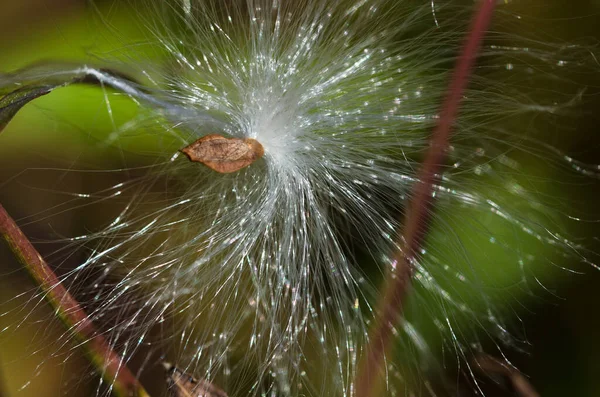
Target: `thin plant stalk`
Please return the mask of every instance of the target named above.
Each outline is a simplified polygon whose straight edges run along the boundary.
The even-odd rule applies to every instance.
[[[0,233],[3,239],[7,242],[9,247],[34,280],[41,288],[47,300],[55,310],[57,315],[66,326],[81,343],[90,361],[105,381],[110,385],[114,394],[119,397],[150,397],[139,381],[126,365],[121,357],[113,350],[108,342],[98,330],[77,301],[67,290],[45,261],[0,203]]]
[[[0,358],[0,397],[8,397],[8,394],[5,380],[4,373],[3,361],[1,359],[1,355]]]
[[[466,40],[456,64],[445,99],[440,112],[438,123],[431,136],[430,145],[419,174],[418,181],[414,186],[404,223],[403,233],[399,242],[399,248],[392,263],[392,270],[388,276],[375,312],[376,317],[370,332],[368,345],[357,372],[354,397],[372,397],[381,395],[381,388],[384,380],[386,358],[392,351],[394,339],[394,328],[400,323],[405,301],[411,288],[415,261],[428,229],[433,210],[434,186],[440,178],[441,168],[446,156],[452,129],[458,114],[459,106],[485,33],[490,23],[496,0],[482,0],[473,20]]]

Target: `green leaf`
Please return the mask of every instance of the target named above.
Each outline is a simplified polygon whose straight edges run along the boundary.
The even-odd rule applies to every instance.
[[[103,86],[108,86],[134,97],[140,98],[154,105],[162,106],[166,105],[144,92],[134,80],[118,72],[112,70],[91,68],[86,66],[76,67],[64,65],[51,65],[47,66],[37,66],[25,69],[9,74],[0,75],[0,123],[0,133],[21,108],[33,100],[49,93],[55,89],[76,83],[91,84]]]
[[[24,88],[15,90],[0,98],[0,132],[4,129],[9,122],[17,113],[21,108],[32,100],[47,94],[53,90],[57,86],[48,85],[43,86],[25,87]]]

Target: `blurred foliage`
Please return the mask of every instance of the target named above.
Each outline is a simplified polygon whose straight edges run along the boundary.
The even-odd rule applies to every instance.
[[[126,97],[111,96],[112,119],[109,114],[104,93],[95,87],[80,86],[61,89],[28,105],[18,114],[4,133],[0,147],[0,200],[30,236],[71,235],[92,222],[100,222],[95,215],[78,211],[63,215],[60,231],[43,220],[43,210],[60,203],[61,198],[30,188],[44,183],[28,173],[26,169],[38,167],[66,167],[86,164],[101,168],[123,165],[118,152],[134,145],[138,153],[155,152],[163,143],[147,130],[128,142],[119,141],[119,150],[115,150],[107,133],[139,114],[138,106]],[[543,396],[600,396],[600,344],[597,331],[600,302],[600,272],[581,266],[574,269],[586,275],[573,275],[562,270],[550,271],[543,283],[560,299],[523,297],[525,309],[519,312],[523,333],[531,346],[527,354],[511,354],[511,360],[530,377],[533,384]],[[56,342],[65,333],[59,321],[52,321],[53,313],[35,293],[35,288],[20,270],[3,245],[0,249],[0,315],[0,330],[11,325],[9,331],[0,333],[0,356],[4,388],[9,396],[57,396],[66,393],[73,397],[94,395],[98,383],[89,365],[67,341],[60,352],[56,352]],[[103,63],[99,54],[108,56],[122,45],[122,39],[145,40],[131,18],[143,18],[143,8],[131,4],[109,2],[108,20],[90,20],[89,15],[95,13],[78,0],[47,1],[41,0],[25,0],[18,2],[2,0],[0,4],[0,53],[0,71],[10,71],[45,60]],[[527,3],[528,9],[539,15],[539,25],[529,28],[551,31],[553,18],[581,18],[580,32],[552,32],[562,39],[589,37],[592,42],[600,37],[598,20],[599,2],[581,2],[578,8],[566,0],[558,0],[552,8],[540,0]],[[591,179],[584,188],[577,186],[567,192],[568,177],[547,173],[540,168],[538,183],[530,182],[529,188],[560,199],[567,206],[578,205],[582,213],[600,215],[595,202],[600,190]],[[576,130],[562,146],[570,148],[574,157],[593,163],[600,163],[600,140],[597,133],[599,117],[593,113],[600,105],[597,86],[577,121]],[[478,252],[477,236],[467,236],[471,245],[463,248],[476,253],[483,263],[492,263],[490,277],[512,283],[515,275],[502,273],[502,252]],[[151,372],[142,379],[150,391],[161,389],[161,376]],[[64,182],[72,191],[89,183],[84,177],[68,175]],[[594,225],[582,223],[578,235],[593,237]],[[55,243],[40,244],[41,253],[49,255],[59,247]],[[468,209],[460,209],[452,218],[469,217]],[[51,191],[61,191],[63,186],[46,186]],[[488,261],[490,257],[501,258],[494,262]],[[18,174],[20,183],[12,183]],[[600,253],[600,246],[590,248]]]

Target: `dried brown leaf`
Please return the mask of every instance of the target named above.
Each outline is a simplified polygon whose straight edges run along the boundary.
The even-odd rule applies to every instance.
[[[229,173],[237,171],[251,164],[264,155],[264,147],[256,140],[249,138],[244,139],[236,138],[226,138],[217,134],[210,134],[199,139],[181,150],[187,155],[191,161],[202,163],[214,170],[221,173]]]
[[[167,372],[167,379],[169,394],[170,397],[228,397],[226,393],[206,380],[198,380],[174,366],[168,363],[163,363]]]

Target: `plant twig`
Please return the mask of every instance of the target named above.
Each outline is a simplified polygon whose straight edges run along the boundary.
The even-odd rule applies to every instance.
[[[100,373],[104,380],[111,384],[114,394],[120,397],[149,397],[149,395],[134,375],[125,364],[123,360],[111,347],[103,335],[99,333],[91,320],[76,300],[66,289],[55,274],[0,203],[0,233],[12,251],[35,281],[43,290],[45,297],[55,310],[59,317],[78,340],[81,341],[86,353],[96,369]]]
[[[524,375],[509,363],[505,361],[501,361],[491,356],[482,354],[474,358],[473,362],[476,364],[480,371],[491,377],[494,374],[499,374],[507,377],[510,381],[515,392],[521,397],[540,397],[540,395],[535,389]]]
[[[9,395],[7,389],[5,380],[4,373],[3,363],[0,355],[0,397],[8,397]]]
[[[496,0],[482,0],[471,26],[468,36],[454,70],[446,98],[441,109],[439,121],[432,135],[429,148],[420,171],[418,180],[413,189],[410,202],[406,213],[400,247],[392,263],[393,267],[392,274],[389,275],[375,313],[376,317],[370,332],[369,342],[358,369],[355,384],[355,397],[369,397],[382,395],[379,391],[384,378],[386,358],[393,346],[393,329],[399,323],[404,307],[404,301],[412,284],[413,264],[425,236],[432,213],[433,193],[434,185],[439,179],[441,166],[445,158],[452,127],[456,119],[463,94],[468,83],[472,68],[494,10]]]

